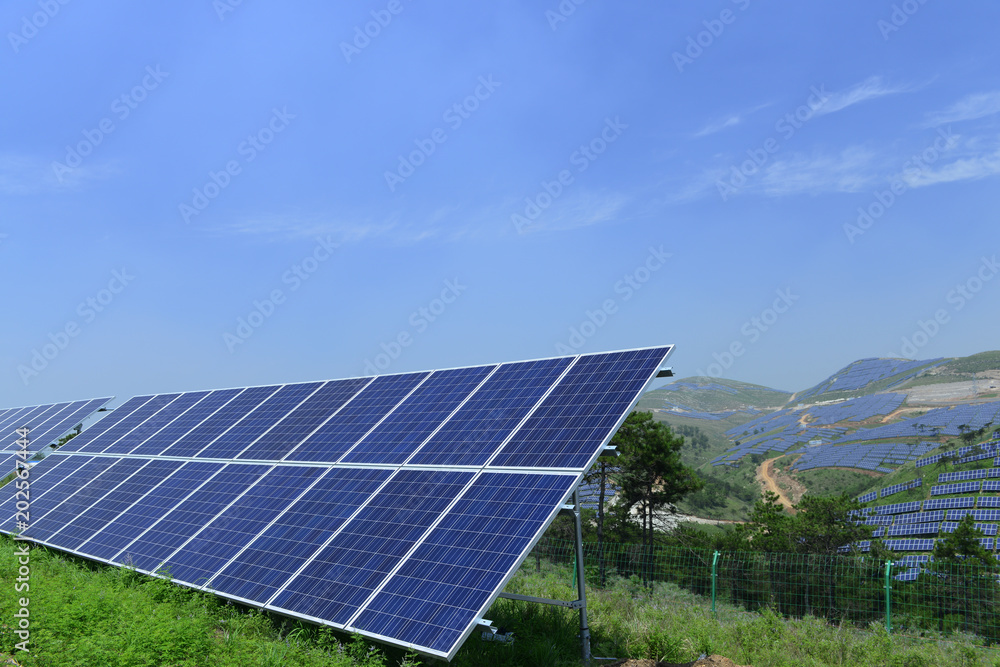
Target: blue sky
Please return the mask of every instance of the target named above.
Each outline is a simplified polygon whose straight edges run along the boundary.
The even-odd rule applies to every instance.
[[[1000,138],[999,6],[982,0],[954,6],[936,1],[769,4],[754,0],[693,3],[573,1],[432,4],[407,0],[343,3],[207,0],[168,4],[13,0],[1,8],[0,257],[6,309],[0,352],[0,404],[12,406],[81,398],[335,378],[675,343],[671,363],[680,377],[702,372],[793,390],[809,387],[855,358],[957,356],[997,348]]]

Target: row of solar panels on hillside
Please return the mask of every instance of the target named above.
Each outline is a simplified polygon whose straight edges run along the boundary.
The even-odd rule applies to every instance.
[[[136,397],[31,468],[31,523],[24,529],[15,523],[13,490],[6,488],[0,498],[0,529],[77,555],[153,574],[166,570],[175,582],[290,616],[316,622],[450,660],[576,488],[673,348],[648,349],[347,380]]]
[[[900,515],[939,510],[985,508],[1000,507],[1000,496],[970,496],[968,497],[940,498],[929,499],[922,501],[915,501],[868,507],[854,512],[855,516],[863,517],[870,516]]]
[[[880,490],[879,495],[882,498],[915,488],[920,488],[922,485],[922,478],[917,478],[908,482],[891,485]]]
[[[953,451],[945,452],[921,459],[915,462],[915,466],[919,468],[927,465],[931,465],[945,459],[954,463],[969,462],[985,458],[989,458],[995,454],[1000,446],[1000,441],[995,439],[990,441],[963,447]],[[980,456],[980,454],[985,454],[985,456]],[[1000,462],[996,465],[1000,466]]]
[[[13,470],[18,461],[23,460],[17,453],[19,449],[17,429],[28,428],[30,433],[30,448],[34,452],[57,441],[105,406],[112,399],[109,397],[96,399],[0,410],[0,433],[4,439],[0,443],[0,479]]]
[[[896,423],[865,429],[861,429],[835,442],[839,443],[896,438],[916,438],[940,435],[959,436],[970,430],[975,431],[995,423],[1000,423],[1000,400],[986,403],[934,409],[918,417],[907,419]]]
[[[904,551],[925,552],[933,551],[936,539],[887,539],[882,542],[886,548],[893,551],[904,552]],[[865,554],[870,551],[871,541],[860,541],[851,546],[843,546],[838,548],[839,553],[848,553],[852,548]],[[989,537],[979,538],[979,543],[990,552],[994,550],[996,538]]]

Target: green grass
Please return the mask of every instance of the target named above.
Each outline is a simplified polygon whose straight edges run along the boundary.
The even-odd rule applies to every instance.
[[[216,598],[124,569],[96,565],[42,548],[32,549],[30,591],[31,653],[15,652],[16,639],[9,627],[21,593],[13,591],[16,568],[13,540],[0,538],[0,663],[12,656],[24,666],[116,667],[121,666],[292,666],[376,667],[441,664],[309,625],[249,610]],[[816,618],[784,619],[772,612],[750,613],[719,601],[715,616],[707,599],[662,582],[647,588],[635,579],[611,578],[605,590],[588,589],[589,622],[594,656],[664,659],[675,662],[693,661],[702,653],[717,653],[756,667],[866,665],[999,665],[1000,655],[977,647],[972,637],[953,635],[943,642],[920,641],[886,633],[878,623],[865,630],[830,624]],[[570,609],[499,599],[485,616],[515,634],[511,645],[483,641],[477,633],[469,637],[452,664],[462,667],[580,665],[579,615]],[[507,591],[564,600],[575,599],[570,568],[542,561],[539,570],[530,559],[509,584]]]
[[[863,494],[870,488],[879,484],[880,480],[859,472],[841,469],[823,468],[815,468],[806,471],[796,472],[795,477],[806,487],[808,495],[823,496],[829,496],[838,495],[845,492],[852,496]]]

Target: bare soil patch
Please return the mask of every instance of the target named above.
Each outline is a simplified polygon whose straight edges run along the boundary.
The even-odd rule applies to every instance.
[[[756,480],[761,483],[764,489],[776,494],[780,502],[790,513],[794,514],[793,502],[781,486],[788,486],[792,495],[797,495],[799,500],[805,492],[805,487],[793,478],[782,473],[775,473],[773,465],[775,461],[783,457],[781,456],[764,461],[757,470]],[[779,485],[779,478],[783,484]]]

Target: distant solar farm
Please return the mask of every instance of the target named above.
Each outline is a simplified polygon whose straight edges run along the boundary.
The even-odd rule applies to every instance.
[[[645,405],[667,419],[673,417],[720,422],[740,414],[753,418],[724,432],[734,445],[711,461],[712,466],[738,466],[746,456],[788,454],[794,458],[793,471],[835,467],[890,473],[900,465],[925,457],[941,444],[937,441],[943,436],[955,437],[1000,423],[1000,401],[930,409],[916,417],[909,417],[901,410],[907,398],[906,392],[892,390],[920,374],[946,363],[945,359],[914,361],[895,359],[864,359],[849,365],[815,386],[793,395],[755,386],[756,391],[771,391],[791,399],[778,409],[766,411],[750,404],[737,409],[709,410],[684,403],[713,392],[736,394],[738,389],[718,382],[700,383],[688,381],[676,382],[660,389],[660,406]],[[866,391],[865,395],[850,395]]]

